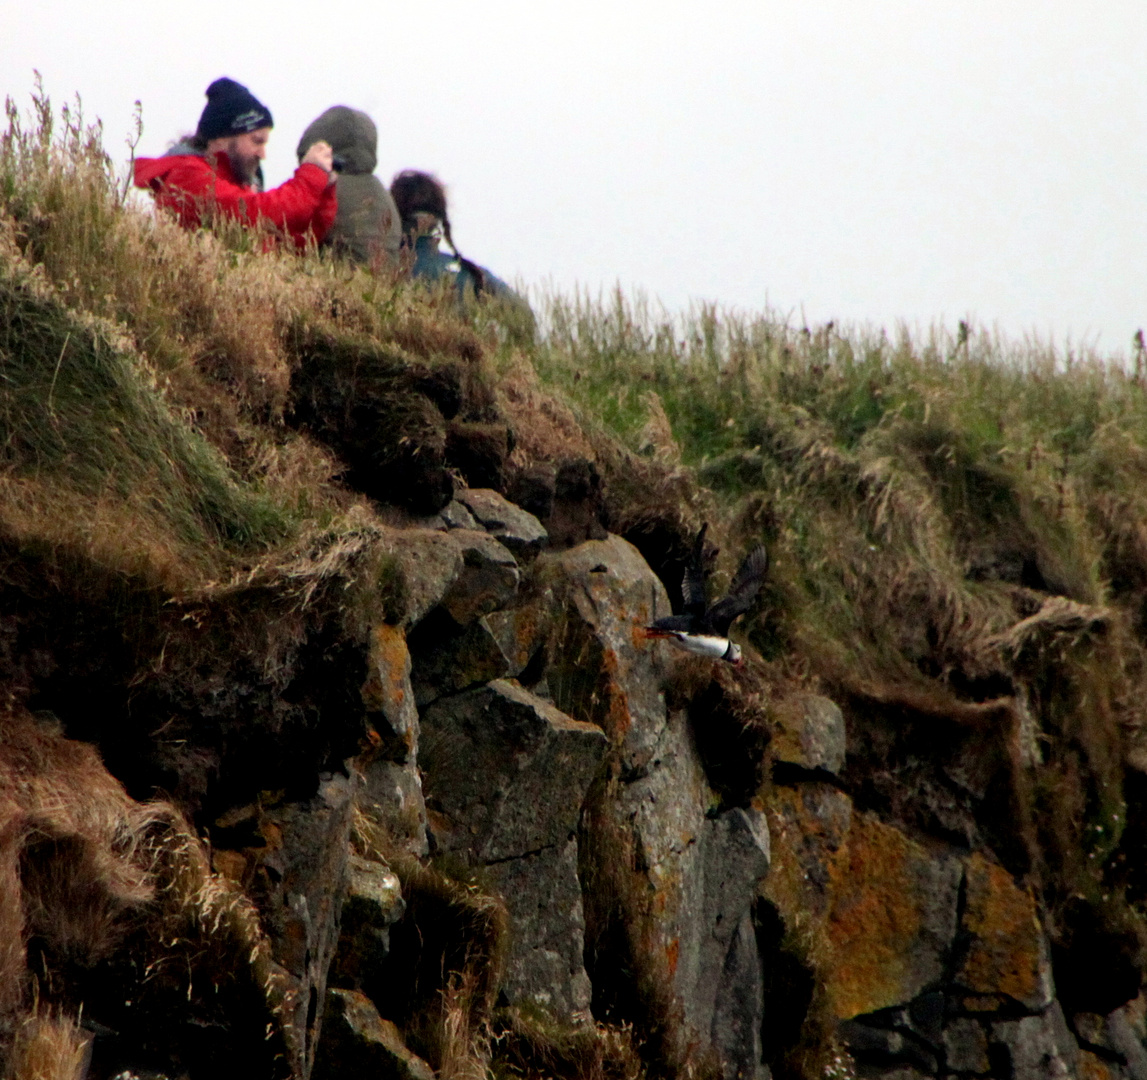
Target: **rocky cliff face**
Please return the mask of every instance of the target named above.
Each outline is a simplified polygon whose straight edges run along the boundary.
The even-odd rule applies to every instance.
[[[10,125],[0,150],[0,1065],[13,1078],[405,1077],[630,1080],[1145,1079],[1147,816],[1145,452],[1115,420],[1008,428],[1001,390],[978,426],[935,356],[916,366],[922,389],[897,383],[911,358],[830,354],[830,334],[738,333],[722,357],[708,316],[693,367],[671,331],[654,357],[629,317],[557,330],[535,364],[487,307],[466,322],[432,298],[320,259],[286,257],[145,220],[124,208],[97,139],[68,121],[58,146],[42,102],[38,137]],[[680,601],[682,568],[702,520],[734,554],[764,538],[777,556],[758,608],[742,619],[745,668],[691,659],[639,633]],[[634,356],[635,384],[671,390],[698,432],[722,432],[718,454],[688,469],[657,394],[643,400],[649,423],[628,451],[542,388],[536,373],[565,334],[613,391]],[[1073,399],[1048,371],[1039,414]]]
[[[1062,986],[1039,897],[988,843],[980,824],[1014,784],[1022,723],[1003,705],[983,708],[957,731],[915,732],[920,716],[887,726],[887,702],[833,700],[679,654],[638,631],[670,609],[664,586],[635,547],[616,535],[550,550],[538,520],[490,490],[468,490],[436,515],[400,529],[365,531],[333,577],[377,557],[402,599],[393,621],[332,630],[336,609],[315,603],[284,628],[284,597],[226,598],[195,613],[195,635],[152,611],[167,657],[129,692],[127,646],[101,650],[101,667],[55,678],[68,649],[90,649],[95,610],[59,622],[52,647],[25,595],[10,596],[7,670],[26,679],[25,706],[13,703],[6,721],[7,828],[24,838],[8,851],[7,921],[28,948],[9,951],[7,968],[43,969],[53,1000],[84,1005],[76,1040],[94,1077],[140,1069],[193,1077],[243,1061],[251,1076],[452,1075],[495,1058],[512,1071],[547,1045],[552,1068],[760,1078],[819,1070],[875,1077],[1147,1077],[1136,976],[1108,935],[1090,941],[1108,967],[1092,982]],[[103,756],[140,795],[165,789],[202,828],[212,865],[179,820],[132,800],[86,747],[61,733],[94,685],[126,721],[102,739]],[[47,797],[60,754],[82,762],[90,783]],[[191,643],[205,629],[233,640],[207,664]],[[160,929],[175,920],[188,955],[178,972]],[[97,805],[146,823],[92,827]]]

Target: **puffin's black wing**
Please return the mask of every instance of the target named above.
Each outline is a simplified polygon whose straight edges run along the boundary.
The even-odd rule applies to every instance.
[[[683,613],[694,619],[700,619],[707,609],[706,584],[706,576],[704,562],[704,545],[707,526],[707,521],[701,527],[695,540],[690,563],[686,566],[682,583]]]
[[[652,630],[689,632],[694,629],[696,621],[691,615],[672,615],[656,620],[648,629]]]
[[[744,559],[734,578],[727,596],[712,606],[705,614],[702,620],[703,631],[723,636],[727,634],[733,620],[749,609],[763,582],[769,563],[767,549],[762,545],[758,545]]]

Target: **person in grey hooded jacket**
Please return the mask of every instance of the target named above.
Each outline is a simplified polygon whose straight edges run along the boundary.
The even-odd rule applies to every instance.
[[[325,140],[332,148],[337,179],[337,216],[324,242],[334,250],[366,265],[397,267],[402,236],[401,219],[392,197],[379,178],[373,175],[377,162],[377,127],[366,112],[339,105],[327,109],[307,127],[298,145],[297,154],[301,160],[314,143]]]

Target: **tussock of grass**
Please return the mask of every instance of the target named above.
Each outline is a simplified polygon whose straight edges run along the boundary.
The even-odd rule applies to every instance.
[[[497,1013],[492,1072],[495,1077],[534,1080],[639,1080],[645,1076],[645,1067],[635,1048],[631,1028],[592,1024],[571,1028],[555,1024],[552,1020],[517,1008],[504,1008]]]
[[[90,1051],[90,1037],[73,1018],[53,1014],[50,1010],[38,1010],[25,1019],[18,1030],[4,1076],[9,1080],[83,1080]]]
[[[126,527],[132,519],[143,524],[144,532],[169,530],[172,543],[188,551],[198,548],[246,546],[283,535],[285,518],[267,499],[241,487],[219,453],[166,409],[149,376],[149,370],[113,326],[69,310],[10,246],[0,252],[0,370],[5,390],[0,415],[4,479],[26,495],[38,484],[71,493],[76,503],[86,502],[90,513],[118,502]],[[71,523],[65,520],[56,523],[65,535]]]

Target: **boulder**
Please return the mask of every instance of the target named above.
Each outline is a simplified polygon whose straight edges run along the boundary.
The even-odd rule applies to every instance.
[[[478,529],[456,528],[446,532],[423,529],[396,530],[388,536],[388,548],[396,566],[403,611],[402,627],[414,627],[432,610],[441,604],[459,624],[465,624],[485,613],[509,606],[518,588],[519,572],[514,556],[492,536]]]
[[[977,996],[1002,995],[1012,999],[1031,1012],[1041,1011],[1051,1003],[1054,993],[1049,946],[1039,919],[1035,898],[1030,889],[1017,886],[1008,871],[975,851],[968,859],[965,903],[960,930],[969,937],[969,944],[954,977],[957,984]]]
[[[718,1051],[725,1069],[744,1070],[750,1057],[759,1063],[762,981],[755,943],[749,956],[748,930],[753,900],[769,867],[769,836],[762,812],[737,808],[709,817],[710,793],[683,714],[675,714],[664,729],[647,769],[627,783],[621,784],[611,812],[630,824],[646,909],[635,918],[643,921],[646,946],[655,956],[664,957],[673,995],[679,1005],[685,1025],[684,1040]],[[748,1040],[737,1046],[730,1041],[739,1034]],[[755,990],[746,994],[746,982],[754,982]]]
[[[460,502],[456,498],[443,509],[438,516],[447,529],[465,528],[475,530],[481,528],[479,523],[464,504]]]
[[[760,1031],[751,1039],[763,991],[759,957],[752,928],[751,908],[759,886],[770,866],[769,836],[763,813],[754,809],[733,808],[714,818],[707,817],[701,844],[704,856],[702,888],[695,894],[698,929],[696,950],[682,948],[678,970],[686,1007],[685,1018],[699,1030],[729,1028],[728,1034],[742,1033],[749,1041],[739,1046],[729,1043],[713,1047],[721,1051],[726,1067],[747,1068],[750,1058],[754,1066],[760,1060]],[[691,952],[697,959],[696,971],[690,971]],[[749,993],[747,983],[754,982],[756,987]]]
[[[470,863],[485,866],[488,879],[504,900],[509,913],[511,934],[504,991],[512,1004],[531,1002],[569,1019],[588,1009],[590,988],[583,964],[584,929],[575,837],[582,801],[605,753],[606,741],[599,727],[574,720],[512,682],[497,679],[484,687],[434,701],[423,713],[422,760],[434,839],[439,849],[461,855]]]
[[[396,627],[381,623],[370,630],[367,664],[367,677],[361,691],[368,719],[382,736],[389,751],[388,758],[402,762],[412,758],[416,752],[418,733],[418,718],[414,694],[410,684],[411,660],[403,631]]]
[[[1141,994],[1136,1000],[1116,1009],[1106,1016],[1078,1012],[1073,1016],[1071,1026],[1080,1044],[1079,1076],[1088,1080],[1147,1080],[1147,1049],[1144,1044],[1144,998]]]
[[[847,842],[852,823],[852,800],[833,786],[820,782],[807,782],[791,786],[776,784],[769,792],[767,806],[773,861],[766,891],[782,911],[800,911],[816,923],[824,923],[833,902],[832,884],[843,878],[848,858]]]
[[[412,662],[404,632],[398,627],[381,624],[371,629],[366,680],[362,688],[362,696],[368,719],[380,736],[380,743],[372,753],[360,757],[357,762],[362,781],[357,792],[358,805],[385,828],[392,840],[399,848],[419,856],[427,853],[425,809],[417,760],[419,725],[415,694],[411,681]]]
[[[415,760],[399,763],[376,758],[361,764],[362,783],[358,795],[358,804],[370,817],[381,825],[397,848],[417,857],[425,856],[429,852],[425,803],[422,788],[421,775]]]
[[[854,814],[847,841],[848,859],[833,862],[828,887],[833,899],[826,930],[832,963],[822,972],[828,1004],[835,1017],[845,1019],[910,1002],[928,987],[940,982],[957,927],[957,902],[963,871],[960,860],[950,855],[927,850],[904,833],[869,813]]]
[[[420,709],[433,700],[509,674],[510,666],[498,641],[487,622],[488,616],[483,616],[461,628],[443,610],[423,621],[412,634],[410,643],[415,655],[412,679],[415,701]]]
[[[465,625],[484,614],[510,606],[516,594],[520,578],[517,563],[510,551],[490,535],[475,530],[457,529],[447,534],[447,539],[457,545],[462,559],[462,572],[451,582],[441,599],[442,606],[459,625]]]
[[[1126,1067],[1118,1062],[1088,1050],[1081,1049],[1078,1056],[1079,1062],[1078,1076],[1083,1080],[1129,1080],[1130,1075]]]
[[[599,724],[610,739],[614,781],[596,790],[583,824],[581,862],[591,876],[584,895],[593,940],[587,944],[596,985],[626,985],[636,980],[636,996],[656,985],[648,1017],[635,1019],[658,1029],[679,1060],[716,1053],[726,1075],[756,1075],[761,1066],[762,976],[749,913],[769,864],[768,831],[760,810],[739,807],[714,815],[719,802],[709,784],[685,712],[668,713],[663,688],[681,656],[645,638],[641,628],[670,611],[664,587],[635,548],[620,537],[610,536],[561,551],[544,552],[534,565],[526,594],[545,597],[550,619],[546,634],[544,678],[556,704],[575,718]],[[512,633],[520,640],[531,637],[515,626]],[[625,948],[637,949],[636,959],[625,956]],[[614,935],[630,943],[619,950]]]
[[[302,1060],[293,1064],[298,1076],[309,1076],[320,1031],[329,970],[339,942],[341,910],[348,880],[349,844],[356,784],[338,774],[322,777],[317,794],[308,801],[285,804],[264,810],[261,832],[268,842],[260,858],[252,893],[272,944],[273,956],[291,981],[296,1006],[293,1018],[297,1030],[303,1033]]]
[[[461,574],[464,566],[462,549],[457,540],[448,532],[413,528],[393,531],[387,538],[387,546],[396,566],[403,611],[402,625],[405,629],[414,626],[442,601],[447,592]]]
[[[963,868],[959,859],[943,851],[931,851],[871,813],[855,813],[850,798],[827,783],[811,781],[790,785],[775,784],[767,800],[774,864],[765,892],[788,920],[797,920],[823,942],[820,971],[829,1010],[840,1021],[888,1010],[900,1010],[903,1021],[889,1017],[880,1024],[898,1025],[934,1044],[938,1035],[927,991],[941,983],[957,927],[957,907]]]
[[[991,1025],[991,1043],[1003,1051],[1009,1065],[1012,1080],[1054,1080],[1059,1077],[1077,1077],[1079,1061],[1078,1046],[1068,1029],[1060,1006],[1056,1001],[1042,1013],[1013,1020],[998,1021]]]
[[[954,1018],[946,1027],[943,1034],[943,1045],[945,1065],[949,1072],[984,1074],[990,1070],[987,1034],[982,1024],[974,1019],[966,1017]]]
[[[360,989],[365,976],[382,964],[389,952],[389,928],[404,915],[405,907],[398,878],[385,863],[351,854],[349,860],[349,880],[342,913],[340,939],[330,978],[338,986]]]
[[[663,585],[636,549],[618,536],[588,541],[563,552],[543,553],[532,583],[534,589],[552,595],[554,613],[547,645],[546,679],[557,706],[576,718],[598,724],[621,751],[623,772],[631,774],[646,768],[668,722],[663,687],[671,665],[680,656],[645,638],[640,628],[671,612]]]
[[[798,695],[775,706],[772,715],[774,725],[772,752],[774,762],[793,766],[806,771],[822,771],[838,776],[845,763],[846,737],[844,717],[838,706],[829,699],[818,695]]]
[[[476,521],[508,549],[518,560],[527,561],[536,556],[548,543],[548,534],[536,517],[510,502],[495,490],[479,488],[475,489],[465,489],[457,493],[456,500],[468,509]]]
[[[751,912],[746,911],[736,929],[725,957],[721,978],[721,992],[716,996],[710,1031],[710,1044],[721,1063],[724,1080],[754,1080],[762,1070],[762,1045],[760,1025],[763,1008],[763,976],[760,956]]]
[[[312,1076],[314,1080],[342,1080],[347,1077],[369,1077],[373,1080],[434,1080],[435,1074],[431,1067],[407,1048],[394,1024],[381,1018],[372,1002],[361,992],[345,989],[330,989],[327,993],[323,1037],[319,1047]]]
[[[1132,1080],[1147,1080],[1147,1051],[1144,1047],[1142,1033],[1131,1019],[1131,1006],[1125,1006],[1115,1010],[1104,1019],[1101,1045],[1118,1055]]]
[[[585,928],[580,884],[577,872],[577,841],[573,836],[564,843],[486,865],[487,878],[505,902],[510,919],[511,939],[501,991],[512,1004],[529,1003],[546,1009],[551,1015],[576,1022],[588,1022],[592,988],[583,961]]]
[[[507,672],[510,677],[517,678],[523,676],[532,661],[539,656],[546,642],[552,623],[552,597],[543,595],[512,609],[494,612],[484,617],[484,625],[498,644],[507,665]]]
[[[605,737],[596,726],[576,721],[513,683],[497,680],[484,687],[434,702],[423,714],[422,765],[425,777],[427,805],[434,811],[434,839],[441,850],[465,852],[483,864],[521,856],[545,847],[563,846],[576,829],[581,802],[605,750]]]

